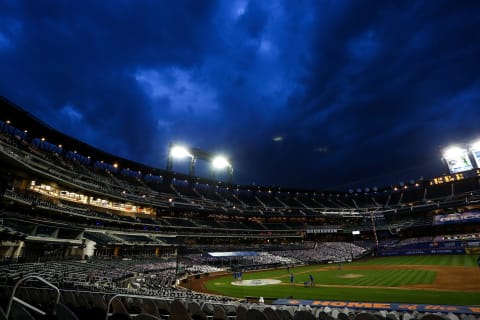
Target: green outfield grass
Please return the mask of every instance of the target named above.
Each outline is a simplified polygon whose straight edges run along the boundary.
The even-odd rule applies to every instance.
[[[385,257],[381,257],[364,261],[359,262],[355,262],[356,265],[430,265],[451,266],[455,266],[478,267],[477,262],[477,256],[471,255],[424,255],[422,256],[405,256]]]
[[[211,291],[224,295],[242,298],[248,296],[274,298],[285,298],[290,296],[299,299],[362,301],[413,303],[461,305],[480,305],[480,292],[443,291],[421,290],[406,290],[400,286],[420,284],[429,284],[435,282],[436,272],[426,268],[421,270],[401,269],[401,266],[411,265],[430,266],[464,266],[478,269],[478,278],[471,281],[480,281],[480,270],[476,262],[476,256],[461,255],[384,257],[346,264],[344,270],[337,270],[335,265],[318,265],[303,267],[296,267],[291,270],[295,276],[295,286],[290,285],[290,277],[285,269],[247,273],[243,273],[243,279],[276,279],[281,280],[282,284],[251,287],[241,286],[235,286],[230,283],[235,280],[230,276],[215,279],[206,283],[206,287]],[[369,270],[368,266],[398,266],[398,270]],[[304,282],[308,281],[309,274],[314,275],[316,287],[305,287]],[[333,270],[327,270],[334,266]],[[343,286],[353,286],[348,288]]]
[[[434,281],[436,274],[435,272],[426,270],[349,270],[347,271],[336,271],[311,272],[315,279],[315,284],[336,285],[367,286],[381,286],[396,287],[405,285],[422,284],[428,284]],[[308,276],[310,274],[301,274],[296,277],[296,281],[302,283],[309,280]],[[282,277],[282,281],[289,283],[289,277]],[[340,278],[343,276],[348,276],[352,275],[359,278]]]

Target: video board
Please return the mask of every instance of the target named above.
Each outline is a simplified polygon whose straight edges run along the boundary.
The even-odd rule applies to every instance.
[[[473,166],[470,160],[468,150],[461,148],[463,149],[458,148],[453,152],[448,152],[444,154],[444,159],[448,167],[450,173],[452,174],[460,172],[468,171],[473,169]]]
[[[476,163],[476,167],[479,168],[480,168],[480,146],[477,142],[477,144],[473,146],[470,150],[473,157]]]

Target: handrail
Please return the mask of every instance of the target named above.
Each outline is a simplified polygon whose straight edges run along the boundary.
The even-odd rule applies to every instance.
[[[39,276],[35,275],[29,275],[17,281],[17,282],[13,288],[11,296],[9,300],[8,306],[6,312],[6,316],[7,320],[10,314],[13,301],[15,301],[32,310],[45,316],[45,312],[14,296],[19,285],[23,282],[30,279],[36,279],[47,285],[55,290],[57,294],[56,303],[54,304],[58,304],[60,300],[60,292],[58,288],[54,285],[43,278]],[[55,310],[53,312],[55,315]]]
[[[114,294],[109,300],[107,304],[105,320],[108,320],[109,312],[111,305],[112,301],[117,298],[123,297],[132,298],[148,299],[159,300],[172,300],[174,299],[165,297],[151,296],[137,295],[131,294]]]
[[[108,320],[109,312],[111,305],[112,301],[117,298],[121,297],[132,298],[136,298],[154,300],[165,300],[172,301],[176,299],[175,297],[171,297],[151,296],[140,295],[128,294],[114,294],[109,300],[107,304],[106,315],[105,320]],[[220,304],[225,305],[225,303],[219,302],[210,302],[215,305]]]

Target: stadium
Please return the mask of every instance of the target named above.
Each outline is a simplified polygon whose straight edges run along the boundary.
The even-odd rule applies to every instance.
[[[154,168],[107,153],[69,136],[44,123],[2,96],[0,100],[0,200],[1,263],[0,268],[0,319],[270,319],[357,319],[380,320],[438,319],[465,320],[480,319],[480,149],[478,144],[446,151],[443,157],[450,174],[401,184],[369,189],[316,191],[233,184],[233,166],[225,159],[217,159],[218,168],[228,170],[226,181],[195,176],[195,160],[212,161],[215,155],[201,150],[172,147],[166,169]],[[191,157],[190,174],[172,171],[172,164],[177,157]]]

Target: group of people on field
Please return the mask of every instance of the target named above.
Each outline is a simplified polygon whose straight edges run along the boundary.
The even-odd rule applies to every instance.
[[[315,280],[313,275],[311,274],[309,274],[309,281],[304,282],[304,284],[307,288],[307,286],[314,287],[315,285]],[[295,277],[293,273],[291,271],[290,266],[287,266],[287,271],[290,275],[290,284],[292,287],[295,283]],[[343,269],[342,261],[338,263],[338,269],[336,270],[342,271]],[[480,256],[478,261],[480,267]]]
[[[314,276],[311,274],[309,274],[309,281],[304,282],[304,285],[307,286],[314,287],[315,285]],[[291,270],[290,269],[288,266],[287,271],[290,275],[290,284],[292,287],[295,283],[295,277],[293,273],[289,271]]]

